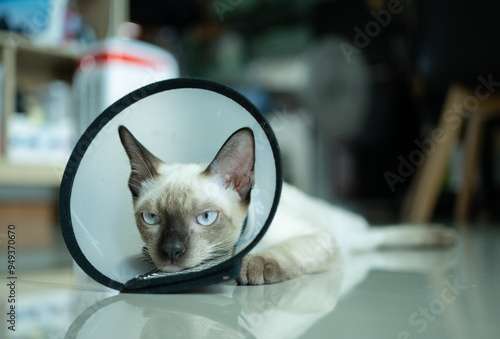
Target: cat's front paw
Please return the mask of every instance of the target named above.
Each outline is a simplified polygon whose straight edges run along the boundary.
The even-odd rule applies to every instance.
[[[236,280],[239,285],[258,285],[276,283],[290,278],[290,277],[276,260],[260,255],[247,254],[243,259],[239,278]]]

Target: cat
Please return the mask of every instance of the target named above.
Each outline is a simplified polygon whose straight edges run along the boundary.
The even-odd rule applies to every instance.
[[[235,245],[240,236],[250,203],[252,190],[255,180],[255,140],[251,128],[241,128],[230,136],[210,164],[168,164],[159,159],[138,141],[126,127],[120,126],[118,130],[121,142],[130,161],[131,169],[128,186],[132,195],[135,220],[147,254],[158,270],[173,273],[229,259],[234,253]],[[281,200],[271,225],[262,239],[243,259],[240,275],[237,279],[239,285],[257,285],[275,283],[307,274],[325,271],[335,266],[340,257],[347,255],[351,252],[372,250],[381,247],[446,246],[454,243],[456,234],[448,229],[423,225],[402,225],[372,228],[363,217],[309,196],[289,184],[283,183]]]

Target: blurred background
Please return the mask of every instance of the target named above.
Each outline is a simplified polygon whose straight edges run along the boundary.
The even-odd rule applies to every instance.
[[[500,12],[500,3],[494,1],[356,0],[183,0],[0,0],[0,222],[3,232],[9,224],[16,224],[18,244],[24,254],[18,258],[18,265],[24,268],[69,265],[71,261],[60,239],[57,217],[57,193],[66,162],[79,136],[96,116],[117,99],[135,89],[158,80],[177,77],[201,77],[220,82],[236,89],[248,97],[271,122],[282,148],[285,180],[310,193],[360,213],[374,224],[427,221],[485,223],[498,221],[498,203],[500,196],[500,144],[499,121],[500,103],[495,92],[500,86],[500,36],[497,17]]]

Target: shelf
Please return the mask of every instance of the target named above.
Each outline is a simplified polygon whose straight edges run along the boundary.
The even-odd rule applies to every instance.
[[[71,84],[76,65],[76,58],[61,54],[52,55],[48,53],[42,53],[27,49],[18,49],[17,54],[17,61],[18,65],[16,74],[18,81],[18,86],[22,88],[35,88],[38,86],[56,79],[63,80]]]
[[[64,170],[65,164],[48,165],[36,164],[22,164],[12,163],[6,155],[7,147],[7,122],[16,110],[17,93],[34,91],[38,86],[43,85],[55,80],[61,80],[71,83],[80,58],[87,46],[76,43],[70,43],[59,46],[42,46],[37,44],[36,38],[30,38],[26,35],[5,31],[0,31],[0,61],[3,66],[3,84],[0,95],[0,158],[0,189],[6,187],[18,187],[55,188],[59,187]],[[129,0],[76,0],[84,21],[95,30],[98,39],[103,39],[109,36],[114,36],[120,24],[128,20]]]
[[[60,48],[52,47],[38,46],[32,43],[31,40],[21,35],[9,32],[0,31],[0,49],[10,49],[15,56],[17,65],[16,68],[16,77],[18,80],[18,86],[31,88],[54,79],[59,79],[71,82],[74,71],[81,53],[81,49],[77,48],[72,49],[61,47]]]
[[[23,165],[11,164],[4,158],[0,158],[0,186],[20,186],[43,187],[58,187],[61,181],[64,168],[62,165],[58,166],[42,165]]]
[[[0,31],[0,50],[4,67],[3,112],[0,122],[2,130],[3,143],[5,146],[6,122],[15,109],[15,96],[19,88],[26,89],[32,89],[39,85],[57,79],[72,82],[72,77],[81,52],[76,49],[37,46],[29,39],[19,34],[4,31]],[[9,162],[4,154],[0,154],[0,186],[41,187],[58,187],[61,181],[64,165],[57,166],[30,164],[13,164]]]
[[[45,46],[39,46],[35,44],[28,38],[22,35],[16,33],[4,31],[0,31],[0,46],[5,47],[16,48],[17,50],[29,53],[34,53],[45,56],[65,59],[72,60],[77,60],[81,53],[81,49],[79,48],[53,47]]]

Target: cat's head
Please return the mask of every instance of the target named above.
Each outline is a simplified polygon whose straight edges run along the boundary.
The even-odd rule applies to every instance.
[[[136,224],[154,265],[163,272],[176,272],[221,258],[229,258],[240,235],[250,201],[250,195],[254,179],[255,145],[253,133],[249,128],[240,129],[229,137],[210,164],[170,164],[163,162],[146,149],[124,126],[119,126],[119,136],[131,163],[131,173],[128,183],[129,188],[132,194]]]

